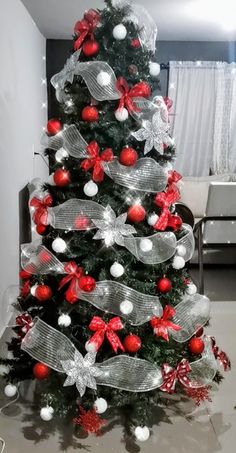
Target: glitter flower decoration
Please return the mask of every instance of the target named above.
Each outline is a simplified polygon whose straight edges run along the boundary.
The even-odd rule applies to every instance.
[[[97,386],[95,377],[99,376],[101,372],[94,365],[96,356],[96,352],[88,352],[84,358],[79,351],[75,351],[74,360],[64,360],[60,362],[64,370],[67,375],[67,379],[64,383],[64,386],[70,386],[75,384],[81,396],[83,396],[87,387],[96,390]]]
[[[107,206],[104,215],[104,220],[99,220],[93,219],[92,221],[99,230],[92,239],[104,239],[106,245],[109,246],[115,243],[119,245],[124,246],[124,237],[131,237],[133,233],[137,233],[134,227],[130,225],[125,223],[127,219],[127,213],[121,214],[120,216],[116,217],[115,213],[110,206]]]
[[[139,141],[146,141],[144,149],[144,155],[150,152],[153,148],[161,154],[163,154],[164,150],[163,144],[169,146],[173,146],[173,141],[168,133],[169,129],[169,124],[162,119],[160,111],[157,111],[153,116],[151,121],[145,119],[142,123],[142,128],[137,131],[131,134]]]

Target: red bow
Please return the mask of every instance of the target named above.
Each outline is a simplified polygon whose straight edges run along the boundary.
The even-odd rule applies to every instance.
[[[165,96],[164,98],[163,96],[163,99],[168,111],[170,111],[171,108],[173,104],[172,98],[171,100],[169,97]]]
[[[182,359],[177,366],[176,369],[172,368],[167,364],[163,364],[162,369],[163,384],[161,385],[160,389],[163,391],[170,393],[174,393],[176,383],[177,383],[178,380],[183,386],[188,387],[190,386],[190,382],[191,382],[187,375],[191,370],[191,369],[190,365],[187,359]]]
[[[66,293],[70,294],[70,299],[73,301],[70,303],[74,303],[74,299],[78,299],[79,283],[80,278],[84,275],[84,271],[82,267],[78,267],[76,263],[74,261],[70,261],[65,264],[64,268],[65,274],[69,274],[62,278],[58,288],[59,290],[69,282],[70,282],[70,284],[66,292]]]
[[[21,327],[19,334],[22,336],[26,334],[33,326],[34,325],[32,317],[27,313],[23,313],[23,314],[18,316],[16,319],[16,324]]]
[[[175,324],[168,320],[171,318],[175,315],[176,311],[175,310],[172,306],[168,305],[163,309],[163,314],[161,318],[157,317],[152,318],[150,321],[151,326],[154,330],[155,335],[159,337],[159,336],[163,338],[167,341],[169,341],[168,329],[172,329],[176,331],[178,331],[182,329],[179,325]]]
[[[89,329],[96,333],[89,339],[89,343],[95,344],[97,350],[100,348],[104,340],[105,335],[115,353],[117,353],[118,349],[122,350],[124,353],[124,348],[120,340],[115,331],[122,329],[123,325],[119,317],[115,317],[110,320],[107,324],[98,316],[94,316],[92,320],[89,325]]]
[[[169,177],[171,181],[167,188],[166,192],[161,192],[156,195],[155,200],[156,205],[162,209],[161,215],[160,216],[156,223],[153,227],[154,229],[164,231],[167,227],[171,227],[175,230],[181,227],[182,223],[182,219],[178,215],[174,215],[170,213],[169,208],[171,205],[180,199],[180,193],[178,188],[174,182],[173,183],[174,179],[180,176],[178,173],[172,172]]]
[[[216,346],[214,337],[211,337],[212,343],[212,347],[215,358],[219,360],[222,365],[223,365],[224,371],[229,371],[231,368],[231,363],[229,358],[227,354],[222,350],[220,351],[218,346]]]
[[[82,45],[87,35],[88,36],[89,36],[92,41],[94,38],[94,32],[100,20],[100,16],[98,12],[96,10],[90,9],[89,11],[84,14],[84,16],[83,20],[79,21],[77,21],[74,28],[74,32],[79,35],[78,36],[78,37],[74,43],[74,50],[78,50]]]
[[[168,172],[168,183],[169,185],[175,183],[176,183],[180,180],[182,179],[182,175],[177,172],[178,171],[173,170]]]
[[[123,77],[119,77],[116,84],[117,89],[121,92],[121,97],[119,103],[118,109],[123,109],[125,106],[129,112],[129,113],[134,112],[139,112],[140,110],[135,104],[133,100],[133,98],[140,97],[149,97],[151,93],[150,87],[146,84],[143,82],[136,83],[130,90],[127,82]]]
[[[24,298],[28,296],[30,292],[31,285],[30,284],[30,280],[26,280],[22,286],[20,292],[20,296]]]
[[[113,160],[114,158],[113,152],[111,148],[108,148],[103,151],[99,157],[99,147],[96,141],[92,141],[87,147],[87,151],[90,157],[83,160],[80,165],[83,170],[87,171],[92,168],[93,168],[93,172],[92,177],[95,182],[99,182],[103,181],[104,177],[104,171],[102,162],[109,162]]]
[[[47,194],[44,198],[40,199],[36,197],[33,197],[30,201],[30,207],[32,207],[36,208],[36,209],[33,215],[33,219],[35,224],[38,225],[47,225],[48,223],[48,215],[47,208],[51,206],[52,206],[53,200],[50,194]]]

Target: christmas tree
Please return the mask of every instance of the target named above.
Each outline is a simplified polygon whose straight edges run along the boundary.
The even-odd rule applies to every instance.
[[[106,7],[102,11],[90,10],[75,24],[73,48],[64,68],[51,79],[61,110],[61,119],[49,119],[43,141],[50,165],[51,173],[48,183],[31,183],[29,207],[39,238],[22,246],[21,292],[18,300],[21,311],[16,319],[15,334],[7,346],[14,358],[1,360],[1,369],[7,381],[4,393],[11,398],[16,394],[18,382],[28,379],[36,379],[35,406],[41,419],[49,422],[63,419],[90,432],[98,432],[117,412],[122,413],[127,432],[141,442],[148,439],[153,410],[165,393],[183,393],[199,403],[209,397],[210,382],[221,380],[216,358],[228,369],[230,365],[226,354],[219,350],[214,339],[204,335],[204,327],[209,319],[209,299],[198,293],[185,268],[194,251],[193,231],[175,211],[175,203],[181,198],[177,182],[182,178],[172,167],[175,150],[174,143],[169,134],[169,112],[172,101],[152,94],[157,92],[160,67],[155,61],[156,27],[148,13],[137,5],[105,0]]]

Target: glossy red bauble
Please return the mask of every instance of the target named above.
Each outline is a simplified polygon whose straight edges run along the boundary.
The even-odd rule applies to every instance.
[[[146,212],[143,206],[142,206],[138,204],[130,207],[128,210],[127,216],[129,221],[136,223],[138,223],[144,220],[146,215]]]
[[[46,365],[40,362],[39,362],[35,364],[33,368],[33,373],[35,377],[39,380],[43,380],[47,378],[49,376],[50,372],[50,368]]]
[[[123,148],[121,152],[119,157],[119,161],[122,165],[127,166],[132,166],[136,164],[138,158],[138,154],[137,153],[134,149],[130,147],[125,147],[127,148]]]
[[[89,218],[87,216],[83,215],[79,215],[75,218],[74,223],[74,228],[80,230],[84,230],[90,227],[91,223]]]
[[[74,291],[72,291],[69,287],[65,293],[65,298],[68,303],[73,304],[77,302],[78,301],[78,297],[76,296]]]
[[[36,230],[38,234],[43,235],[45,232],[47,228],[47,226],[45,225],[40,224],[36,226]]]
[[[52,256],[49,252],[45,250],[41,250],[38,256],[38,257],[40,264],[47,264],[52,260]]]
[[[202,339],[200,338],[194,337],[192,338],[191,338],[188,345],[189,351],[193,354],[198,355],[202,353],[204,349],[204,343]]]
[[[130,45],[131,43],[131,47],[135,48],[139,48],[141,45],[141,43],[139,39],[138,38],[134,38],[133,40],[132,38]]]
[[[19,275],[20,279],[25,280],[23,279],[28,279],[32,277],[32,274],[28,272],[25,270],[21,270],[19,273]]]
[[[137,84],[138,85],[138,89],[139,93],[138,94],[139,96],[147,98],[150,97],[151,93],[151,89],[149,85],[148,84],[148,83],[142,81]]]
[[[93,122],[98,121],[99,117],[99,113],[96,107],[94,106],[87,106],[83,108],[81,115],[82,116],[82,120],[88,122]]]
[[[79,282],[79,286],[82,291],[90,292],[94,290],[96,286],[96,281],[93,277],[89,276],[84,276],[80,278]]]
[[[50,119],[47,124],[47,131],[49,135],[55,135],[61,131],[62,129],[62,123],[57,119]]]
[[[50,287],[46,285],[38,285],[35,291],[35,297],[41,302],[43,302],[49,300],[52,296],[52,291]]]
[[[203,335],[204,331],[203,327],[201,327],[196,331],[195,336],[197,337],[201,337]]]
[[[61,187],[67,186],[70,182],[70,175],[69,171],[65,169],[60,168],[56,170],[53,176],[54,184],[55,182],[56,186]]]
[[[166,293],[170,292],[172,288],[172,282],[168,278],[164,277],[160,279],[159,279],[156,284],[157,291],[158,291],[165,294]]]
[[[88,40],[83,44],[82,49],[85,56],[90,57],[97,55],[99,51],[100,47],[98,42],[94,40]]]
[[[129,334],[124,338],[123,345],[125,349],[126,352],[132,353],[136,353],[141,347],[141,340],[138,336],[133,334]]]

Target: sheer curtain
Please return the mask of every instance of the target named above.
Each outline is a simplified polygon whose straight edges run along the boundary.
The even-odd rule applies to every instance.
[[[199,176],[208,175],[210,171],[217,174],[235,172],[236,166],[236,65],[218,62],[204,62],[170,62],[169,96],[173,101],[173,115],[171,121],[172,133],[175,139],[177,150],[176,168],[181,174],[189,176]]]

